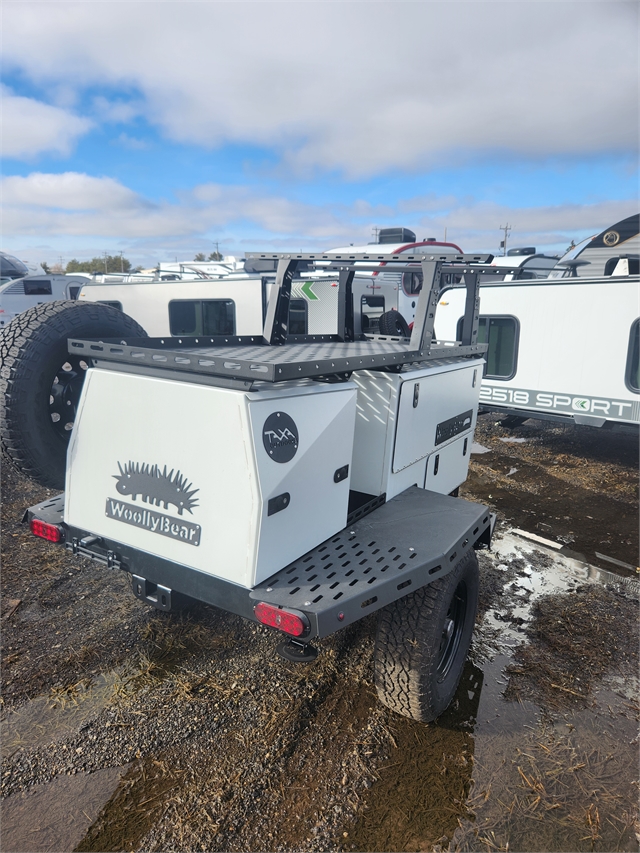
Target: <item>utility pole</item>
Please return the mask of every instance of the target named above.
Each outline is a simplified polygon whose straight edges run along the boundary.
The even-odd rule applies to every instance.
[[[444,241],[446,244],[447,240],[447,228],[445,225],[444,232]]]
[[[104,258],[105,274],[107,273],[107,258],[108,254],[105,250],[104,254]]]
[[[374,238],[374,243],[378,244],[378,240],[379,228],[375,225],[372,230],[372,231]]]
[[[503,250],[503,256],[506,256],[507,252],[507,247],[508,235],[511,229],[511,227],[508,223],[504,226],[500,226],[500,230],[504,230],[504,239],[500,245]]]
[[[120,251],[121,265],[121,273],[125,272],[124,271],[123,264],[123,253],[124,252]]]

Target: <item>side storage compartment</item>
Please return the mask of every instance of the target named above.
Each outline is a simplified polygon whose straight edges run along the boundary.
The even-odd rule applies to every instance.
[[[358,386],[357,411],[351,488],[369,495],[386,494],[388,500],[414,484],[446,495],[466,480],[469,458],[468,449],[476,423],[483,362],[479,359],[452,358],[431,362],[426,366],[396,374],[377,371],[362,371],[355,373],[353,377]],[[430,470],[435,464],[434,454],[440,456],[437,474]],[[464,448],[464,439],[468,439],[466,454]],[[447,476],[439,474],[447,468]],[[448,449],[455,444],[457,449]]]
[[[346,523],[355,413],[356,389],[351,383],[328,385],[317,383],[293,383],[251,392],[93,367],[88,372],[68,455],[65,523],[250,589],[343,528]],[[115,408],[118,417],[108,416]]]

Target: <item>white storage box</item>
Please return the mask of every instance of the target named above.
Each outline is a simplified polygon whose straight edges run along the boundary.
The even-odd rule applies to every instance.
[[[388,500],[413,485],[447,494],[466,479],[469,456],[469,443],[475,427],[483,364],[481,360],[443,359],[398,374],[376,371],[360,371],[352,375],[358,386],[357,411],[351,484],[351,489],[371,495],[385,494]],[[429,457],[440,453],[438,475],[427,474]],[[460,444],[460,452],[444,452],[449,445],[465,437],[469,439],[466,449],[463,440]]]
[[[91,369],[87,373],[68,455],[65,522],[141,550],[250,588],[342,529],[346,525],[357,391],[354,384],[288,383],[249,392],[106,369]]]

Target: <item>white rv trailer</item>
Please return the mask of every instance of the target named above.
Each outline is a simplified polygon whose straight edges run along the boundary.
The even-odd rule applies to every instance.
[[[619,274],[638,274],[640,259],[640,214],[635,214],[605,229],[598,234],[581,242],[565,254],[559,261],[556,269],[549,275],[553,278],[611,276],[617,268]]]
[[[501,412],[524,419],[531,417],[600,427],[640,423],[640,371],[639,360],[640,310],[640,278],[637,274],[593,277],[576,276],[558,279],[482,282],[480,290],[480,320],[478,340],[489,344],[480,398],[483,410]],[[465,302],[464,290],[455,287],[442,290],[435,318],[437,338],[447,339],[458,327],[464,314]]]
[[[230,274],[216,279],[134,282],[87,282],[78,295],[79,300],[106,303],[121,310],[139,322],[150,336],[261,335],[266,314],[269,283],[275,279],[276,263],[270,258],[263,261],[253,260],[245,266],[247,272]],[[385,271],[385,258],[406,254],[428,254],[442,261],[451,260],[463,252],[457,245],[432,240],[416,242],[414,233],[404,229],[380,229],[381,243],[331,250],[331,254],[344,253],[344,257],[365,252],[376,257],[381,270],[363,270],[355,276],[352,287],[355,333],[378,333],[381,315],[395,309],[409,324],[414,320],[422,273],[418,264],[415,273]],[[292,283],[290,325],[291,334],[315,335],[336,334],[338,279],[335,272],[323,271],[320,261],[315,269],[301,272]]]
[[[74,300],[86,281],[85,277],[50,274],[31,275],[7,281],[0,285],[0,327],[5,326],[18,314],[40,303],[61,300]]]

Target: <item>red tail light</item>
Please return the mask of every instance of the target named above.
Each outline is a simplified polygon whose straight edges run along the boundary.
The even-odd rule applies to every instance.
[[[30,523],[31,532],[36,536],[52,542],[62,542],[64,538],[64,531],[60,526],[42,521],[35,518],[33,518]]]
[[[309,627],[306,619],[302,613],[287,611],[266,603],[260,602],[254,608],[254,614],[259,622],[293,636],[299,637],[305,634]]]

